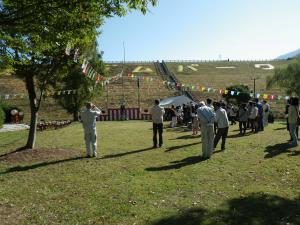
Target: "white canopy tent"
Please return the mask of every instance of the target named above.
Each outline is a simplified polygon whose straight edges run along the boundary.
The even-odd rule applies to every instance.
[[[179,96],[167,98],[160,101],[160,106],[165,107],[171,107],[173,104],[176,108],[176,106],[181,106],[183,104],[187,104],[191,102],[195,104],[195,102],[193,101],[188,97],[184,95],[180,96]]]

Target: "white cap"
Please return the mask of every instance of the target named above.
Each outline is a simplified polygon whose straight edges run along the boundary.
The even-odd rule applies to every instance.
[[[204,101],[200,101],[199,104],[201,106],[205,106],[206,105]]]

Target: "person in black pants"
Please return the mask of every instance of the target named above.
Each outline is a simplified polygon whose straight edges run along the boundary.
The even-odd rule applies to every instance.
[[[163,135],[162,137],[163,131],[163,117],[165,113],[165,111],[163,107],[159,106],[159,100],[155,100],[155,104],[152,108],[150,112],[152,116],[153,128],[153,148],[157,148],[157,131],[159,135],[159,146],[160,148],[163,144]]]
[[[240,134],[243,135],[246,133],[247,124],[248,118],[248,110],[245,103],[241,104],[238,112],[239,124],[239,126]]]

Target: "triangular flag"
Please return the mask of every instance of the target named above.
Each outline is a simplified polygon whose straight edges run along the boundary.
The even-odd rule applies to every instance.
[[[86,67],[84,72],[84,76],[88,76],[87,75],[89,72],[92,66],[91,63],[88,63],[87,67]]]

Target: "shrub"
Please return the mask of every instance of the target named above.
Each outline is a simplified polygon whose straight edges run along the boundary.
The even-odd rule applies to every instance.
[[[3,125],[5,120],[5,114],[1,106],[0,107],[0,127],[1,129]]]

